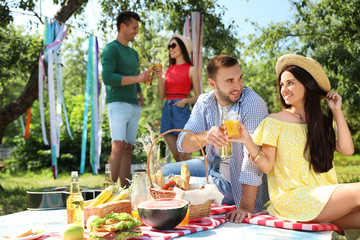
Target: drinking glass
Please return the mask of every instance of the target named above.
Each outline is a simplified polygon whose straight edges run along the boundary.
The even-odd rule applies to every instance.
[[[153,67],[163,68],[162,67],[162,66],[159,60],[154,60],[152,61]]]
[[[151,72],[149,73],[151,76],[149,80],[145,80],[144,83],[146,85],[152,85],[153,76],[154,72]],[[154,64],[152,63],[151,62],[148,68],[148,70],[153,70]]]
[[[153,60],[150,64],[148,69],[150,70],[154,70],[154,67],[158,67],[162,68],[162,65],[161,65],[159,60]],[[154,72],[151,72],[149,73],[151,76],[150,80],[146,80],[144,83],[146,84],[144,85],[152,85],[153,78]]]
[[[220,157],[224,159],[227,159],[232,157],[232,142],[229,141],[227,145],[228,146],[222,147],[221,148],[221,152]]]
[[[223,132],[224,128],[225,128],[229,137],[235,137],[240,135],[238,119],[239,118],[237,112],[229,111],[231,112],[224,112],[222,116],[222,119],[223,123],[220,128]],[[232,156],[232,142],[229,141],[227,145],[227,146],[221,148],[221,152],[220,157],[223,158],[231,158]]]
[[[229,137],[236,137],[240,135],[239,125],[238,118],[238,114],[235,112],[228,112],[223,115],[223,119],[226,130]]]
[[[225,147],[221,147],[220,153],[220,157],[224,159],[228,159],[232,157],[232,142],[229,141]],[[224,124],[225,123],[221,124],[220,129],[223,133],[225,132],[225,128]]]

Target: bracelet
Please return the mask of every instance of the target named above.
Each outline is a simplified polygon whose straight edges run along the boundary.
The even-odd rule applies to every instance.
[[[253,159],[253,160],[255,163],[259,163],[262,161],[258,160],[261,158],[262,159],[263,154],[261,150],[260,151],[259,149],[257,154]]]

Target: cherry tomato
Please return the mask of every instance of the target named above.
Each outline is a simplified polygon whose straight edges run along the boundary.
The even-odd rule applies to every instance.
[[[168,190],[169,186],[168,184],[165,184],[163,187],[164,190]]]
[[[169,181],[168,183],[169,187],[170,185],[174,185],[175,187],[176,183],[176,182],[172,180],[173,181]]]
[[[173,190],[173,187],[169,187],[168,190]]]

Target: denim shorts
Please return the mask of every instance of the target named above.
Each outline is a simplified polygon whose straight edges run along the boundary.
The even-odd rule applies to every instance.
[[[160,128],[161,133],[168,131],[166,130],[175,129],[183,129],[189,118],[191,113],[190,109],[189,104],[186,104],[184,108],[181,108],[173,104],[175,103],[181,100],[182,99],[175,99],[173,100],[169,100],[165,102],[162,110],[161,123],[161,130]],[[176,132],[170,132],[169,135],[175,135],[178,133]]]
[[[124,102],[114,102],[107,104],[107,108],[109,123],[111,137],[112,141],[118,140],[119,141],[125,141],[134,145],[136,144],[137,133],[141,111],[141,107],[137,105]]]

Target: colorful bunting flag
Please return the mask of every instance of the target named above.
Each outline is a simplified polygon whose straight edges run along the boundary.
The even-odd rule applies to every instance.
[[[80,174],[84,173],[85,167],[86,150],[87,136],[88,112],[90,106],[91,114],[91,125],[90,132],[91,130],[90,149],[90,164],[92,168],[93,174],[97,175],[98,171],[100,168],[100,160],[102,128],[102,115],[105,102],[103,99],[104,97],[103,93],[105,85],[102,85],[102,92],[100,101],[101,105],[99,107],[99,89],[98,58],[98,42],[96,36],[90,35],[89,38],[89,46],[88,57],[87,74],[86,81],[85,98],[83,120],[83,125],[82,144],[81,155]]]
[[[44,61],[47,60],[47,76],[49,104],[50,134],[51,153],[53,174],[56,180],[58,171],[57,166],[57,159],[60,154],[60,128],[62,124],[62,116],[61,118],[62,107],[64,112],[69,136],[73,139],[70,130],[62,92],[62,76],[61,53],[60,49],[61,43],[67,35],[68,28],[64,31],[65,25],[58,22],[52,19],[46,18],[45,23],[46,21],[44,37],[44,53],[40,52],[39,63],[39,69],[38,78],[40,114],[43,139],[44,144],[49,145],[49,143],[47,139],[45,123],[43,94],[44,88],[44,81],[46,78],[45,66]],[[56,64],[56,90],[57,100],[55,103],[55,86],[53,64],[54,66],[54,59]]]
[[[29,137],[30,126],[31,118],[31,108],[28,108],[27,110],[27,114],[26,123],[24,137],[28,139]]]
[[[202,58],[202,46],[203,24],[203,18],[201,13],[199,12],[192,12],[186,17],[183,31],[183,35],[191,39],[193,44],[193,48],[192,61],[195,67],[197,68],[198,72],[201,89],[201,93],[202,91],[202,67],[203,63]]]

